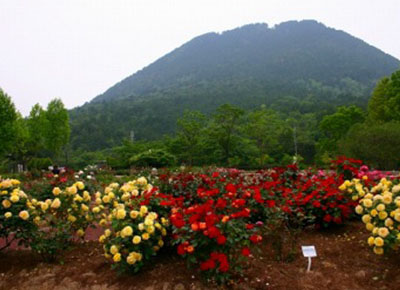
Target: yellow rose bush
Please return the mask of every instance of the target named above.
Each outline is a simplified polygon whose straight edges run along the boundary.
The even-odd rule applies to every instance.
[[[121,186],[117,183],[112,183],[104,189],[104,193],[97,192],[95,195],[95,205],[92,209],[93,214],[99,219],[99,224],[105,228],[104,234],[98,240],[104,244],[105,256],[113,261],[113,267],[121,271],[136,272],[164,245],[163,237],[167,235],[166,227],[170,224],[165,217],[167,213],[161,216],[157,210],[160,209],[158,198],[158,192],[143,176],[137,179],[127,182]]]
[[[373,247],[374,253],[380,255],[387,251],[398,250],[400,243],[400,184],[396,184],[392,181],[383,177],[378,184],[373,186],[369,186],[367,179],[363,179],[354,179],[351,181],[346,181],[341,187],[342,190],[346,190],[352,194],[354,200],[359,200],[359,204],[355,208],[356,213],[360,215],[363,222],[367,230],[371,232],[371,236],[367,240],[369,246]]]
[[[151,257],[155,255],[164,244],[163,238],[167,233],[165,226],[167,223],[164,218],[160,218],[158,214],[154,212],[150,212],[147,206],[143,205],[137,208],[128,207],[121,203],[115,206],[110,215],[110,227],[106,229],[104,233],[98,240],[104,244],[104,251],[105,257],[113,261],[113,267],[124,272],[137,272]]]
[[[61,251],[67,249],[76,238],[83,237],[86,230],[93,221],[93,215],[90,209],[92,199],[91,194],[87,191],[83,182],[79,181],[70,186],[61,189],[57,187],[53,188],[53,198],[49,198],[43,201],[32,199],[30,208],[33,220],[38,229],[33,235],[30,244],[32,250],[38,253],[46,260],[54,260]]]
[[[4,180],[0,180],[0,238],[5,238],[5,245],[0,250],[4,249],[10,245],[12,241],[18,239],[21,243],[25,243],[30,236],[35,227],[32,223],[32,219],[29,208],[31,204],[28,199],[28,197],[20,188],[20,182],[15,179],[6,179]]]
[[[104,227],[108,227],[110,222],[111,214],[116,207],[120,207],[121,204],[128,208],[132,208],[144,204],[148,206],[150,210],[157,212],[163,216],[168,216],[168,210],[164,207],[160,207],[159,197],[159,193],[153,185],[149,184],[146,178],[141,177],[139,178],[128,182],[121,185],[117,183],[112,183],[105,188],[103,193],[99,192],[95,193],[95,205],[92,209],[92,213],[99,222],[100,226]]]

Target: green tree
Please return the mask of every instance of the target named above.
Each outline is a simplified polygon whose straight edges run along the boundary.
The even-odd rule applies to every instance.
[[[175,143],[180,149],[180,159],[187,162],[189,165],[193,165],[195,158],[201,155],[202,145],[201,141],[204,137],[204,131],[206,124],[206,119],[205,115],[197,111],[185,111],[182,118],[178,119],[177,124],[177,137]]]
[[[400,165],[400,156],[398,153],[400,150],[400,122],[396,121],[389,122],[372,124],[370,123],[357,124],[352,127],[347,134],[346,138],[340,142],[340,148],[343,153],[350,157],[358,158],[379,169],[383,169],[387,170],[398,169]]]
[[[400,121],[400,70],[393,73],[390,77],[386,77],[379,81],[373,92],[372,96],[368,104],[368,119],[374,122],[378,121],[385,122],[389,121],[394,120]]]
[[[32,108],[29,115],[27,119],[27,126],[29,134],[28,141],[27,145],[32,156],[37,157],[39,153],[45,149],[46,137],[46,130],[48,127],[48,121],[46,117],[46,112],[39,104],[35,104]]]
[[[344,138],[349,129],[356,123],[361,123],[365,121],[365,114],[363,110],[356,106],[352,105],[347,107],[346,106],[342,106],[337,109],[335,113],[328,115],[324,116],[319,124],[319,128],[322,135],[317,144],[319,158],[328,154],[331,158],[338,154],[337,142],[342,138]]]
[[[16,138],[15,123],[17,119],[17,115],[15,107],[10,97],[0,89],[0,157],[5,154],[9,153],[15,142]]]
[[[255,144],[258,150],[258,166],[264,166],[266,161],[270,161],[270,156],[272,152],[281,150],[279,139],[283,133],[285,129],[285,123],[280,119],[278,115],[275,111],[266,109],[264,105],[260,110],[252,111],[248,116],[248,122],[244,126],[244,132]]]
[[[68,112],[65,108],[64,105],[60,99],[54,99],[48,104],[46,114],[46,119],[45,140],[46,148],[52,153],[54,157],[58,157],[61,152],[63,148],[69,141],[70,134],[69,117]]]
[[[29,150],[30,150],[28,143],[29,137],[29,133],[26,120],[17,112],[17,118],[14,125],[15,141],[9,153],[8,159],[16,164],[22,164],[25,169],[30,158]]]
[[[240,139],[239,135],[240,129],[240,118],[244,115],[244,111],[238,107],[227,104],[224,104],[217,108],[216,112],[213,117],[212,122],[209,128],[209,135],[211,139],[217,144],[221,153],[221,160],[224,164],[228,164],[229,159],[238,144]]]

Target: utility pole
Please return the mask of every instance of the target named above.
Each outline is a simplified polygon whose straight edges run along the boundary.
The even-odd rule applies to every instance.
[[[134,140],[134,132],[132,129],[130,132],[130,141],[133,142]]]

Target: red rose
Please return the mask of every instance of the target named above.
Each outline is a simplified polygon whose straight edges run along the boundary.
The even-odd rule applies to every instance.
[[[226,240],[227,240],[225,236],[221,235],[219,237],[218,235],[217,242],[220,246],[221,245],[225,244]]]
[[[248,247],[244,247],[241,252],[243,256],[248,257],[251,253],[249,248]]]

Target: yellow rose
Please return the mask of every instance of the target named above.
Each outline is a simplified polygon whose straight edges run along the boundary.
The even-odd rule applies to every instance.
[[[149,226],[147,227],[147,231],[149,234],[153,234],[155,230],[154,226]]]
[[[390,204],[392,201],[392,196],[390,194],[386,194],[382,197],[384,198],[382,199],[385,204]]]
[[[372,217],[374,217],[378,215],[378,211],[375,209],[373,209],[373,211],[372,209],[370,213]]]
[[[144,229],[144,225],[145,224],[141,223],[138,225],[138,229],[141,231],[145,230]]]
[[[116,245],[112,245],[110,249],[110,253],[113,255],[114,255],[119,252],[118,247]]]
[[[24,210],[19,213],[19,217],[24,220],[27,220],[29,217],[29,213],[25,210]]]
[[[123,228],[121,232],[121,237],[123,238],[131,236],[133,234],[133,230],[131,226],[127,226]]]
[[[368,231],[372,231],[374,229],[374,225],[372,223],[368,223],[366,224],[366,228]]]
[[[67,219],[69,219],[67,220],[73,223],[78,219],[74,216],[73,215],[69,215]]]
[[[375,243],[375,238],[371,236],[372,237],[369,237],[367,241],[369,246],[373,246]]]
[[[14,195],[11,196],[10,199],[13,203],[15,203],[19,201],[19,196],[14,194]]]
[[[42,202],[41,201],[40,206],[42,210],[42,211],[46,211],[47,210],[49,206],[48,203],[44,202]]]
[[[136,263],[137,259],[136,261],[136,256],[134,255],[130,255],[132,254],[128,255],[127,259],[126,259],[128,264],[132,265]]]
[[[383,220],[387,218],[388,217],[388,213],[385,211],[381,211],[380,213],[379,211],[378,217],[379,215],[379,219]]]
[[[374,239],[374,244],[379,247],[382,247],[384,244],[384,240],[380,237],[378,237]]]
[[[158,243],[159,247],[163,247],[164,243],[163,240],[159,240]]]
[[[110,201],[110,199],[108,195],[104,195],[106,196],[103,196],[102,201],[105,203],[109,203]]]
[[[5,218],[7,219],[11,217],[12,217],[12,213],[10,212],[6,212],[4,215]]]
[[[76,194],[74,198],[74,201],[78,202],[82,202],[83,200],[83,198],[78,194]]]
[[[116,215],[115,215],[117,219],[124,219],[126,216],[126,211],[123,209],[119,209],[116,211]]]
[[[382,255],[384,252],[383,248],[381,247],[374,247],[374,250],[373,248],[374,253],[378,255]]]
[[[148,211],[148,208],[147,207],[143,205],[143,206],[140,207],[140,213],[143,217]]]
[[[143,186],[147,185],[147,179],[145,177],[141,177],[137,179],[136,183],[139,185]]]
[[[77,235],[80,237],[84,236],[85,232],[84,233],[83,229],[79,229],[77,232]]]
[[[150,237],[151,236],[147,233],[143,233],[142,235],[142,239],[144,240],[148,240]]]
[[[363,204],[366,208],[370,208],[372,205],[372,200],[370,199],[363,199]]]
[[[104,242],[106,238],[106,236],[105,235],[101,235],[99,238],[99,242],[101,243],[105,243]]]
[[[77,187],[73,185],[74,186],[68,187],[67,186],[67,190],[66,188],[68,194],[72,195],[76,194],[78,190],[77,191]]]
[[[58,196],[61,192],[61,191],[59,187],[57,187],[53,188],[53,192],[52,190],[53,195]]]
[[[76,186],[80,189],[78,190],[83,190],[85,187],[84,183],[80,181],[78,182],[76,182],[75,185]]]
[[[394,226],[393,225],[394,223],[392,219],[391,218],[387,218],[385,221],[385,226],[388,227]]]
[[[137,235],[133,237],[132,242],[134,244],[139,244],[141,241],[141,237]]]
[[[108,237],[112,234],[111,233],[110,229],[106,229],[104,233],[105,236]]]
[[[60,207],[61,203],[62,202],[58,199],[60,198],[55,198],[57,199],[54,199],[51,205],[51,209],[52,208],[56,209]]]
[[[362,220],[365,224],[370,223],[371,219],[371,216],[367,214],[366,214],[362,216]]]
[[[4,208],[8,208],[11,207],[11,202],[10,201],[6,199],[7,200],[3,200],[2,204]]]
[[[167,234],[167,232],[165,228],[162,228],[161,232],[162,234],[162,236],[166,236]]]
[[[144,222],[145,225],[148,226],[152,226],[154,223],[154,221],[150,219],[146,218]]]
[[[169,222],[168,219],[167,219],[163,217],[162,216],[161,221],[163,225],[168,225]]]
[[[89,211],[89,207],[87,205],[83,204],[81,204],[81,209],[84,213],[85,212]]]
[[[364,180],[368,180],[368,176],[365,175],[361,178]]]
[[[382,227],[378,229],[378,235],[383,238],[387,237],[389,235],[389,231],[386,227]]]
[[[139,214],[139,212],[135,210],[131,210],[133,211],[130,211],[130,216],[132,219],[136,219],[136,218]]]
[[[363,212],[363,207],[359,205],[357,205],[355,209],[356,213],[361,215]]]
[[[380,204],[375,208],[379,211],[384,211],[386,208],[384,204]]]
[[[115,255],[114,253],[113,260],[115,262],[120,262],[121,260],[121,254],[120,253],[116,253]]]
[[[99,213],[100,212],[100,208],[98,207],[94,207],[92,210],[93,213]]]
[[[400,222],[400,213],[395,213],[394,218],[397,222]]]

